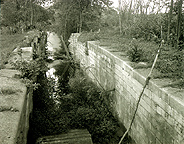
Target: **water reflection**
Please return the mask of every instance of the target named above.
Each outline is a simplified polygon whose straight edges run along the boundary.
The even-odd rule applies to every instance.
[[[50,68],[46,73],[46,76],[50,78],[53,78],[57,81],[58,80],[57,76],[54,75],[54,74],[56,70],[54,68]]]
[[[57,104],[61,103],[58,101],[59,94],[58,96],[59,86],[58,78],[59,80],[58,76],[55,75],[56,69],[54,68],[50,68],[46,73],[46,75],[51,87],[52,87],[52,91],[50,91],[49,96],[49,97],[53,99],[56,104]]]
[[[68,82],[69,80],[69,70],[70,64],[68,62],[60,61],[54,61],[51,65],[49,70],[46,73],[47,78],[51,89],[49,93],[49,97],[53,99],[57,105],[58,104],[60,103],[60,97],[68,94],[69,92]]]

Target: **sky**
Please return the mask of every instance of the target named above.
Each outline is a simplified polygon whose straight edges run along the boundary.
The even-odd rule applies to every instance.
[[[117,8],[118,6],[118,0],[110,0],[113,1],[113,5],[112,6]]]
[[[42,5],[42,6],[47,7],[49,7],[51,4],[52,6],[53,0],[49,0],[47,1],[43,4]],[[113,1],[113,5],[112,6],[117,8],[118,6],[118,0],[110,0]]]
[[[160,4],[161,8],[161,11],[159,11],[163,13],[167,10],[169,9],[166,9],[166,7],[164,5],[166,5],[162,3],[162,1],[159,0],[157,0],[155,1],[159,3],[159,1],[161,2]],[[154,5],[154,2],[153,1],[149,3],[148,13],[151,12]],[[118,8],[118,1],[120,0],[110,0],[114,3],[113,4],[112,6],[116,8]],[[154,13],[155,11],[156,13],[159,9],[158,5],[155,5]],[[132,0],[122,0],[123,3],[123,1],[127,3],[128,3]],[[142,0],[145,5],[148,1],[149,0]],[[164,1],[165,1],[167,0],[163,0],[164,3]],[[133,0],[133,4],[134,2],[134,0]],[[175,2],[176,0],[173,1]],[[164,6],[163,8],[162,6],[163,6]]]
[[[48,7],[53,4],[53,1],[55,0],[45,0],[48,2],[45,2],[44,7]],[[113,4],[112,6],[116,8],[118,8],[118,1],[120,0],[110,0],[114,3]],[[151,2],[150,5],[151,7],[150,7],[148,8],[148,12],[152,10],[151,9],[152,6],[153,8],[154,3],[153,5],[153,2]],[[165,10],[167,9],[163,8],[162,7],[161,12],[165,12]],[[128,3],[131,1],[129,0],[121,0],[127,2]],[[146,3],[148,1],[149,0],[144,0],[142,1]],[[158,8],[156,5],[157,8],[155,10],[156,12]],[[158,1],[160,0],[156,0]],[[175,1],[177,0],[173,0]]]

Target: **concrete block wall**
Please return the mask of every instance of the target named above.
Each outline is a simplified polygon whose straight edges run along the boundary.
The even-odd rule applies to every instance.
[[[102,47],[98,46],[97,42],[90,41],[85,44],[83,44],[77,41],[79,34],[72,34],[69,40],[70,44],[69,48],[75,60],[79,61],[82,68],[84,68],[87,75],[95,82],[102,87],[107,90],[111,90],[115,88],[114,96],[112,97],[113,101],[112,106],[113,104],[114,113],[118,118],[121,123],[122,123],[127,129],[129,125],[134,113],[136,104],[145,82],[146,78],[139,73],[131,67],[128,63],[106,49]],[[137,144],[184,144],[184,90],[177,91],[173,93],[172,89],[166,88],[160,88],[155,82],[151,80],[145,91],[143,95],[131,130],[129,134],[130,134]]]
[[[18,128],[16,134],[15,143],[18,144],[27,144],[27,136],[29,128],[29,118],[30,118],[33,107],[33,99],[32,101],[33,91],[30,89],[28,89],[26,94],[24,98],[24,102],[23,105],[22,110],[19,121],[18,120],[19,124],[18,122]]]
[[[0,89],[1,90],[0,97],[0,144],[26,144],[27,142],[27,135],[29,128],[29,118],[31,114],[33,106],[32,95],[32,89],[27,89],[26,84],[22,83],[20,79],[15,78],[15,75],[19,74],[19,72],[15,70],[7,69],[1,69],[0,72],[0,82],[1,80]],[[12,93],[7,93],[5,92],[8,91],[12,91]],[[7,91],[3,91],[4,89]]]

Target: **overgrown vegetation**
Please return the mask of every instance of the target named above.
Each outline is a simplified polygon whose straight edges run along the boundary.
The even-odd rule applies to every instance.
[[[55,20],[54,29],[57,34],[59,35],[63,34],[62,35],[65,41],[66,43],[71,33],[78,32],[94,30],[98,30],[100,25],[100,18],[102,14],[103,10],[110,6],[113,3],[109,0],[67,0],[69,1],[62,0],[58,0],[51,9],[53,9],[57,12],[55,16]]]
[[[133,67],[137,68],[136,65],[138,62],[147,62],[147,66],[143,67],[146,68],[151,67],[152,64],[156,54],[159,48],[159,44],[158,44],[154,41],[145,41],[144,39],[140,38],[138,39],[127,37],[121,34],[118,34],[118,29],[115,28],[110,30],[102,29],[101,28],[100,33],[95,32],[87,33],[86,32],[82,33],[78,40],[84,43],[89,40],[98,41],[100,46],[101,46],[113,49],[123,54],[123,56],[125,52],[131,61],[136,63],[132,63]],[[179,50],[167,44],[163,44],[158,60],[156,64],[156,68],[158,71],[157,75],[155,75],[155,78],[172,78],[173,82],[181,83],[179,85],[180,88],[183,87],[184,81],[184,69],[183,65],[184,57],[184,50]]]
[[[108,0],[58,0],[56,4],[50,9],[46,10],[36,4],[36,1],[12,0],[3,1],[1,19],[2,17],[1,33],[12,34],[19,33],[36,28],[42,31],[48,25],[50,25],[50,17],[55,23],[52,28],[59,35],[63,35],[66,42],[72,32],[83,32],[79,39],[80,41],[84,42],[88,40],[98,40],[101,46],[107,46],[129,54],[130,60],[136,63],[141,62],[147,62],[149,67],[152,63],[161,40],[165,40],[156,67],[161,73],[158,77],[166,77],[173,78],[181,88],[184,86],[184,47],[183,43],[184,29],[184,20],[181,0],[174,2],[173,6],[170,6],[170,12],[161,13],[160,5],[158,6],[155,0],[145,4],[141,0],[132,4],[132,0],[127,3],[120,3],[119,15],[116,10],[110,9],[111,2]],[[32,115],[28,140],[28,144],[34,143],[38,137],[62,133],[66,132],[70,129],[77,128],[87,128],[92,135],[93,143],[116,143],[120,140],[116,133],[119,128],[118,122],[113,116],[109,107],[109,93],[100,90],[91,82],[78,71],[75,76],[71,78],[69,71],[61,76],[66,65],[65,63],[57,69],[58,79],[59,83],[58,90],[54,89],[56,83],[52,78],[46,79],[47,66],[44,58],[39,58],[29,63],[25,62],[19,62],[14,65],[22,72],[21,77],[27,82],[28,86],[32,86],[36,88],[33,95],[34,107]],[[153,6],[160,10],[157,13],[153,7],[151,14],[147,11],[152,2],[154,2]],[[20,40],[15,34],[10,42],[15,43]],[[3,47],[7,52],[7,43],[11,38],[7,35],[6,39],[6,43]],[[59,51],[56,57],[66,59]],[[52,92],[57,92],[57,99],[52,98]],[[52,16],[53,12],[55,12],[55,21]],[[12,51],[15,48],[10,46]],[[60,103],[56,105],[56,100]],[[128,143],[129,139],[124,143]],[[24,36],[20,35],[21,39]]]
[[[54,90],[55,83],[52,78],[47,79],[42,76],[38,76],[38,80],[41,84],[38,89],[34,93],[34,109],[31,121],[28,143],[34,143],[37,138],[42,136],[49,135],[64,133],[71,129],[80,128],[87,128],[91,134],[94,143],[117,143],[119,140],[119,135],[116,134],[120,127],[117,121],[112,114],[111,110],[109,108],[108,103],[109,92],[103,92],[84,76],[80,70],[75,70],[75,74],[72,78],[67,71],[64,77],[61,76],[63,69],[60,67],[65,67],[67,64],[62,64],[56,68],[58,68],[55,73],[57,74],[58,78],[59,85],[56,85],[60,88],[57,92],[57,99],[53,99],[52,94]],[[127,138],[123,143],[127,143],[131,139]],[[63,77],[65,80],[67,81],[63,81]]]
[[[21,73],[19,77],[23,79],[28,88],[30,87],[34,89],[35,89],[38,87],[39,83],[37,83],[37,80],[40,75],[45,75],[45,74],[48,69],[48,67],[46,61],[48,57],[47,48],[46,50],[47,38],[47,34],[44,32],[40,32],[42,33],[35,33],[37,34],[35,37],[39,39],[35,42],[33,42],[34,47],[32,49],[32,59],[27,60],[22,59],[22,52],[19,50],[18,49],[17,56],[18,54],[21,58],[20,60],[18,59],[15,61],[10,62],[14,69],[19,70]],[[35,35],[31,35],[33,36],[28,38],[29,39],[31,39],[26,41],[26,42],[29,46],[33,40],[34,36]]]
[[[101,90],[90,81],[82,75],[80,73],[76,75],[75,76],[75,77],[70,79],[69,83],[73,98],[73,104],[78,108],[74,109],[73,109],[75,114],[74,119],[74,126],[77,127],[83,127],[88,129],[92,136],[93,142],[96,143],[117,143],[120,137],[116,137],[116,133],[119,127],[117,120],[116,120],[112,114],[112,112],[110,109],[110,101],[104,100],[109,98],[110,93],[101,91]]]
[[[79,40],[83,43],[90,40],[94,41],[98,41],[100,46],[104,46],[121,52],[123,56],[126,53],[130,60],[130,61],[138,63],[141,62],[145,62],[148,64],[144,68],[150,67],[154,59],[156,53],[161,45],[161,41],[165,41],[162,44],[161,50],[156,67],[158,71],[158,75],[155,76],[155,78],[172,78],[174,84],[177,82],[180,88],[184,86],[184,69],[183,65],[184,57],[184,37],[184,26],[183,28],[184,17],[181,0],[174,2],[172,7],[169,3],[163,3],[163,7],[166,9],[164,14],[161,7],[162,6],[155,3],[151,13],[147,8],[151,9],[151,1],[148,1],[147,6],[146,3],[131,3],[132,1],[124,3],[120,0],[119,1],[120,10],[118,8],[118,13],[112,9],[104,10],[101,17],[100,30],[93,32],[83,32],[79,38]],[[132,63],[133,67],[137,65]]]
[[[1,54],[1,63],[0,67],[3,68],[6,63],[7,65],[8,59],[11,53],[17,46],[21,47],[25,47],[30,46],[30,42],[26,43],[26,41],[24,41],[24,36],[28,36],[32,41],[32,37],[36,32],[37,34],[36,29],[39,30],[44,30],[48,29],[51,24],[51,20],[53,20],[53,13],[51,10],[47,10],[42,7],[39,4],[44,1],[42,1],[38,2],[34,0],[30,1],[26,0],[2,0],[0,1],[1,5],[1,31],[0,29],[1,37],[1,41],[0,39],[1,45],[0,44]],[[31,30],[35,31],[33,33],[29,32],[27,32]]]
[[[27,62],[29,61],[17,61],[11,64],[13,65],[15,69],[19,70],[21,72],[20,79],[21,77],[27,86],[28,87],[33,87],[34,89],[38,89],[37,88],[39,84],[38,82],[37,84],[37,79],[40,74],[45,74],[45,73],[48,69],[45,59],[44,59],[40,57],[41,58],[38,58],[34,60]]]
[[[53,19],[51,11],[45,9],[39,5],[42,1],[36,2],[38,1],[33,0],[29,1],[21,0],[5,0],[7,1],[2,0],[1,3],[1,33],[5,34],[7,33],[12,34],[16,33],[20,33],[24,32],[28,30],[35,29],[44,30],[47,25],[50,25],[50,20]]]
[[[20,31],[24,30],[24,24],[28,30],[30,26],[37,28],[36,24],[39,23],[42,28],[47,24],[49,24],[51,19],[56,22],[52,25],[52,29],[58,33],[58,35],[63,35],[65,42],[66,42],[72,32],[83,32],[84,34],[79,38],[82,42],[89,40],[100,40],[100,45],[107,46],[123,51],[127,53],[131,61],[136,62],[147,62],[149,67],[153,61],[154,56],[162,40],[165,41],[160,54],[159,61],[156,66],[157,70],[162,73],[158,77],[166,77],[173,78],[174,80],[183,82],[183,71],[184,39],[184,22],[183,5],[182,0],[170,1],[160,0],[159,2],[156,0],[153,1],[149,0],[145,2],[142,0],[136,2],[130,1],[123,2],[119,0],[119,9],[115,10],[111,8],[110,9],[111,1],[107,0],[80,0],[76,1],[72,0],[68,1],[60,0],[55,2],[54,6],[47,10],[40,7],[36,1],[21,1],[23,0],[11,1],[2,1],[2,22],[3,27],[11,28],[11,31]],[[10,6],[13,6],[9,13],[6,12]],[[52,16],[53,12],[55,12],[55,21]],[[35,15],[34,11],[39,13],[39,15]],[[132,42],[133,37],[137,41]]]
[[[25,33],[17,33],[13,35],[7,34],[3,34],[1,37],[0,41],[1,45],[0,44],[1,56],[1,68],[3,68],[6,63],[7,65],[8,61],[8,60],[13,50],[18,47],[29,47],[32,39],[38,32],[36,31],[31,31],[33,32]],[[26,35],[29,39],[29,41],[26,40]]]

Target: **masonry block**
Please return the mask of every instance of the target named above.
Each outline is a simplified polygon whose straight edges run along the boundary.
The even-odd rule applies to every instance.
[[[142,98],[150,107],[151,105],[151,103],[152,101],[150,97],[144,94],[143,93]]]

